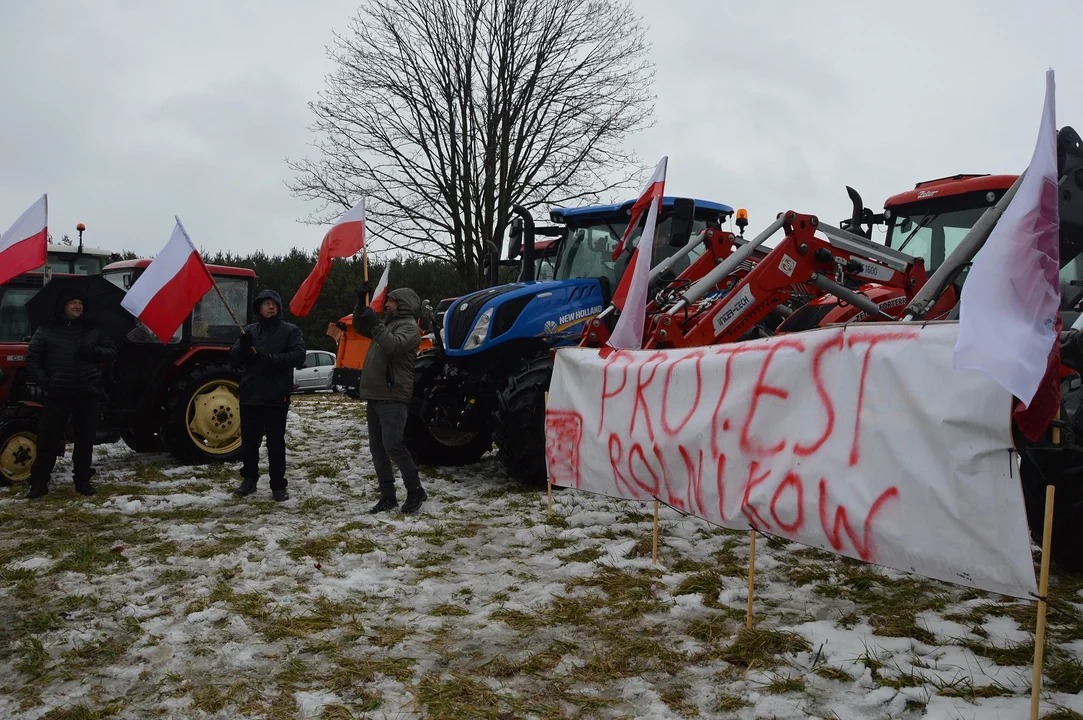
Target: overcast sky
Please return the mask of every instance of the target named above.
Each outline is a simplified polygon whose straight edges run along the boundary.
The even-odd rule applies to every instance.
[[[667,193],[714,200],[749,209],[751,231],[764,226],[782,209],[814,213],[834,225],[850,213],[844,185],[851,184],[878,210],[887,197],[925,179],[963,172],[1018,173],[1029,161],[1040,120],[1046,68],[1057,72],[1057,124],[1083,129],[1083,55],[1079,53],[1083,3],[1049,0],[917,1],[898,3],[841,0],[803,1],[635,0],[649,27],[658,96],[655,127],[631,138],[629,144],[649,165],[669,154]],[[309,109],[331,66],[324,53],[335,29],[345,31],[359,0],[187,0],[183,3],[134,0],[0,0],[0,232],[44,192],[50,196],[50,230],[56,239],[84,222],[86,244],[152,255],[167,241],[177,214],[199,247],[282,253],[294,246],[315,249],[324,229],[296,222],[315,208],[291,196],[285,184],[292,176],[283,159],[309,153]]]

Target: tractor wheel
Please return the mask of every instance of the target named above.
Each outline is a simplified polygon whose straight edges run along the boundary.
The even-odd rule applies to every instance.
[[[451,430],[432,428],[417,414],[417,402],[411,404],[404,433],[404,442],[417,462],[424,465],[441,466],[463,466],[478,462],[484,454],[492,449],[492,440],[487,432],[463,432]],[[422,353],[418,355],[415,365],[414,397],[416,402],[431,387],[442,366],[443,360],[435,354]]]
[[[135,453],[151,453],[164,451],[166,447],[161,435],[147,428],[134,426],[120,430],[121,440]]]
[[[545,416],[544,399],[549,387],[553,369],[553,361],[547,356],[533,359],[516,375],[511,378],[507,387],[498,397],[494,437],[500,459],[509,475],[516,480],[532,486],[545,486],[548,478],[545,455]]]
[[[30,418],[16,418],[0,424],[0,485],[28,482],[30,476],[31,468],[38,452],[38,423]]]
[[[222,362],[198,367],[177,381],[169,390],[169,400],[165,408],[161,435],[170,453],[179,461],[188,464],[201,464],[238,461],[241,455],[241,423],[239,401],[240,371]]]

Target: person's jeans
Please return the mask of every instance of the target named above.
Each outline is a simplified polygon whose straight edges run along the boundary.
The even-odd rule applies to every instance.
[[[265,436],[268,451],[270,486],[272,491],[286,489],[288,483],[285,477],[285,433],[288,410],[287,406],[240,405],[242,444],[242,453],[243,465],[240,473],[243,478],[258,482],[259,474],[259,449]]]
[[[99,411],[98,398],[94,395],[77,397],[52,397],[46,399],[41,415],[36,457],[31,469],[31,485],[47,486],[58,456],[64,452],[64,435],[69,415],[72,420],[74,450],[73,455],[73,477],[77,484],[88,482],[93,473],[91,465]]]
[[[382,400],[368,400],[367,405],[367,418],[370,450],[382,497],[392,498],[396,497],[395,479],[392,464],[398,467],[407,491],[420,489],[420,480],[414,460],[405,445],[403,437],[408,413],[408,405],[402,402]]]

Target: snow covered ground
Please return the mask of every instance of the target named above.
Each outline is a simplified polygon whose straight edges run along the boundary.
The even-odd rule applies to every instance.
[[[1035,605],[880,569],[762,536],[758,542],[754,629],[745,631],[748,538],[662,507],[659,564],[652,567],[652,506],[571,492],[557,492],[550,517],[545,494],[511,485],[492,459],[467,469],[423,469],[429,499],[419,516],[366,514],[377,498],[360,403],[321,394],[296,401],[288,422],[290,501],[273,503],[264,476],[257,494],[241,501],[229,494],[239,480],[234,467],[179,467],[165,456],[132,454],[122,444],[97,448],[99,494],[87,500],[73,492],[67,460],[59,462],[50,494],[41,501],[25,502],[22,488],[0,490],[0,717],[41,718],[625,718],[1028,718]],[[1083,718],[1083,581],[1053,577],[1042,710],[1045,718]]]

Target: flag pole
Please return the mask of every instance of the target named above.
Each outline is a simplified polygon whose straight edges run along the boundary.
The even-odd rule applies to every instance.
[[[239,329],[244,330],[244,326],[240,322],[229,305],[219,287],[213,275],[208,272],[209,276],[210,275],[214,289],[222,301],[227,311]]]
[[[363,278],[365,282],[369,282],[369,269],[367,259],[367,238],[362,247],[363,257]],[[371,299],[367,291],[365,297],[365,302],[366,306],[369,304]]]

